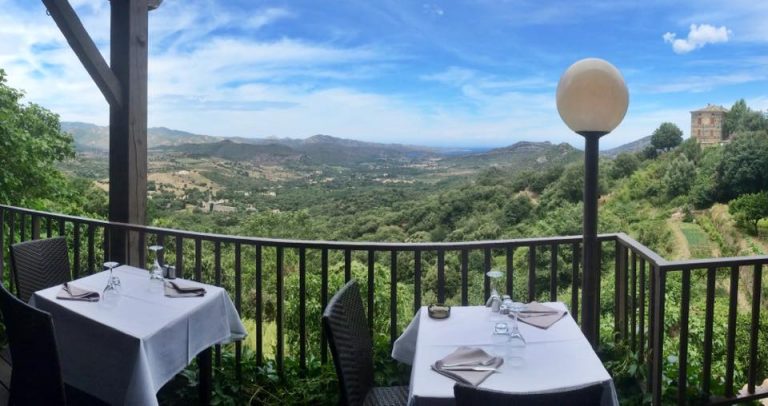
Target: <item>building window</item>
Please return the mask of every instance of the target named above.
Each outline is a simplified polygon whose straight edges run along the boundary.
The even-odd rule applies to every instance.
[[[701,125],[702,124],[702,120],[701,117],[698,117],[697,121],[698,123],[698,125]]]

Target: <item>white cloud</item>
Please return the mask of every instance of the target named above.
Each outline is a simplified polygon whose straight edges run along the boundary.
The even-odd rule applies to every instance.
[[[689,15],[679,21],[683,24],[691,24],[701,21],[716,21],[729,27],[738,27],[738,37],[732,39],[736,41],[743,42],[768,42],[768,6],[768,1],[742,0],[683,0],[680,5],[683,9],[692,11]]]
[[[724,26],[717,27],[707,24],[691,24],[687,39],[682,39],[676,38],[676,34],[671,32],[665,33],[662,37],[665,43],[671,43],[674,52],[678,54],[685,54],[702,47],[707,44],[721,43],[728,42],[733,32]]]

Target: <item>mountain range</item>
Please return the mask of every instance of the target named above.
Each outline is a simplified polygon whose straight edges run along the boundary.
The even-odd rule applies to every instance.
[[[262,164],[275,164],[296,161],[317,164],[351,165],[371,162],[392,161],[408,162],[429,159],[439,159],[442,166],[471,168],[492,165],[536,168],[544,166],[551,162],[571,162],[579,159],[581,151],[566,143],[534,142],[522,141],[506,147],[490,149],[437,148],[411,145],[378,143],[339,138],[327,135],[315,135],[305,139],[279,138],[274,137],[264,138],[224,137],[197,134],[161,127],[148,128],[148,142],[151,153],[175,153],[198,157],[215,157],[236,161],[251,161]],[[72,135],[78,152],[106,153],[109,146],[109,127],[79,122],[61,122],[62,129]],[[603,152],[603,154],[612,157],[622,152],[632,152],[640,150],[648,144],[649,136],[631,143]]]

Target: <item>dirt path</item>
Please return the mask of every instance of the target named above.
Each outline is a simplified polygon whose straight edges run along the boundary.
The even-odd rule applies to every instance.
[[[690,259],[691,257],[688,241],[680,227],[681,220],[674,218],[670,218],[667,222],[670,229],[675,240],[675,247],[670,259],[671,260],[675,260]]]

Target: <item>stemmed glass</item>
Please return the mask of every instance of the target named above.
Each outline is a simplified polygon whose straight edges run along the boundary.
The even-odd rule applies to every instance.
[[[111,262],[106,262],[102,265],[109,270],[109,274],[107,284],[103,291],[103,295],[105,298],[119,292],[119,288],[120,284],[119,278],[113,276],[113,269],[119,265],[119,263],[110,261]]]
[[[524,310],[526,307],[525,303],[519,302],[512,302],[511,298],[507,304],[507,306],[513,316],[513,323],[512,328],[509,334],[510,338],[510,344],[513,346],[525,346],[526,342],[523,336],[519,330],[519,322],[518,324],[519,313]]]
[[[502,275],[503,277],[503,272],[497,269],[492,269],[485,273],[490,278],[491,282],[492,294],[495,292],[496,295],[500,295],[500,292],[504,289],[501,289],[500,282]]]
[[[150,280],[156,280],[163,281],[163,273],[162,268],[159,262],[159,257],[158,252],[164,248],[159,245],[153,245],[149,246],[149,250],[154,253],[154,262],[150,270]]]
[[[499,311],[501,303],[501,297],[499,292],[501,291],[500,280],[504,273],[496,269],[492,269],[486,273],[486,277],[490,278],[491,294],[488,300],[488,304],[492,307],[491,319],[498,319],[501,315]],[[498,302],[495,305],[494,302]]]

